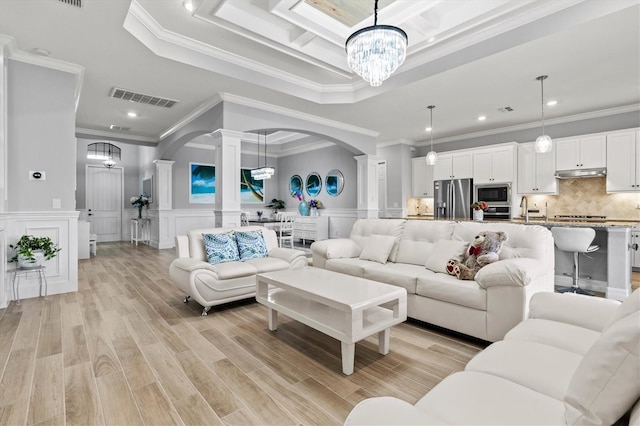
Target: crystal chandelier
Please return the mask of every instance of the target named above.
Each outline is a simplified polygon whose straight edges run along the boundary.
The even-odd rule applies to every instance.
[[[264,167],[260,167],[260,144],[259,133],[258,136],[258,168],[251,170],[251,175],[254,180],[261,180],[270,179],[274,174],[276,170],[272,167],[267,167],[266,163],[267,159],[267,136],[265,130],[264,134],[265,150],[264,157],[265,155]]]
[[[87,158],[92,159],[103,160],[103,165],[107,168],[112,169],[116,164],[116,160],[121,161],[121,149],[115,145],[107,142],[95,142],[97,143],[92,143],[87,146]]]
[[[426,163],[429,165],[435,165],[437,161],[438,157],[436,152],[433,149],[433,110],[435,107],[435,105],[431,105],[427,107],[430,111],[430,125],[431,131],[430,129],[431,136],[430,134],[431,140],[431,149],[428,153],[426,157]]]
[[[378,0],[375,0],[374,13],[374,25],[360,29],[352,34],[346,41],[346,47],[348,66],[373,87],[380,86],[405,60],[408,41],[407,34],[399,27],[384,25],[377,25]]]
[[[544,88],[543,81],[549,77],[546,75],[541,75],[536,78],[541,84],[541,100],[542,122],[542,135],[537,138],[534,145],[534,148],[537,153],[546,153],[551,151],[553,147],[553,143],[551,138],[544,132],[545,128],[544,123]]]

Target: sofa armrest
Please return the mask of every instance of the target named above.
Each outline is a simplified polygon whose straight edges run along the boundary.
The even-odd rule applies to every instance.
[[[321,268],[324,268],[326,260],[330,259],[347,258],[351,258],[358,257],[362,250],[354,240],[343,238],[318,241],[314,242],[311,247],[313,262],[313,266]]]
[[[295,249],[278,247],[270,250],[267,256],[280,259],[285,261],[295,268],[302,267],[307,265],[307,259],[305,254],[303,251]]]
[[[514,258],[510,259],[505,259],[485,266],[479,270],[475,277],[476,283],[481,287],[486,289],[490,287],[499,286],[525,286],[537,279],[542,277],[546,274],[546,270],[542,262],[538,260],[529,258]]]
[[[190,273],[196,270],[207,270],[217,275],[218,271],[214,265],[195,259],[186,257],[188,258],[178,258],[173,261],[171,265],[174,267]]]
[[[179,258],[187,258],[190,256],[189,249],[189,240],[187,235],[175,235],[175,243],[177,254]]]
[[[530,308],[529,317],[531,318],[551,320],[578,326],[596,331],[601,332],[605,326],[613,316],[621,302],[615,300],[569,293],[560,294],[562,293],[541,292],[533,295],[530,301]]]
[[[445,422],[431,414],[421,410],[405,401],[392,397],[377,397],[364,400],[357,404],[350,413],[345,421],[344,425],[356,426],[357,425],[443,425]]]

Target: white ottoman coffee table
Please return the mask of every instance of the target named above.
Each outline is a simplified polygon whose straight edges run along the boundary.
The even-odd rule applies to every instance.
[[[273,331],[277,329],[277,314],[280,312],[317,330],[341,341],[342,367],[344,375],[351,375],[354,369],[355,343],[378,332],[379,346],[379,353],[386,355],[389,351],[389,331],[392,326],[405,321],[407,317],[406,298],[406,290],[403,288],[313,267],[305,267],[265,273],[257,275],[256,301],[269,307],[269,330]]]

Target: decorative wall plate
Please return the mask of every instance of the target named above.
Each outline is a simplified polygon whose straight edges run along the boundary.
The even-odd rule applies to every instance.
[[[306,191],[308,195],[312,197],[316,197],[320,193],[322,186],[322,180],[320,175],[316,172],[312,172],[307,176],[306,181]]]
[[[335,196],[339,195],[342,191],[344,186],[344,177],[340,170],[334,169],[327,173],[325,180],[325,185],[326,191],[329,196]]]

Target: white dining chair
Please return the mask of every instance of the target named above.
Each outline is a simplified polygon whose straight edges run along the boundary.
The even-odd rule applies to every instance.
[[[282,214],[279,227],[278,234],[279,246],[284,247],[287,242],[290,248],[294,248],[294,227],[295,219],[296,215],[292,214]]]

